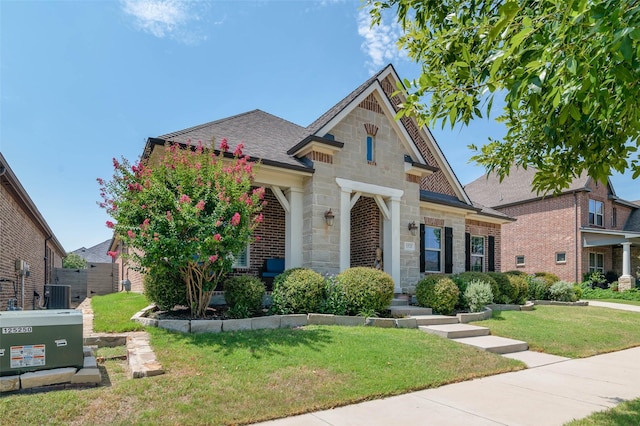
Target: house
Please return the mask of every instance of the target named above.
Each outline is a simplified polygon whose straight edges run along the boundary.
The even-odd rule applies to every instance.
[[[236,259],[235,272],[259,275],[266,259],[283,258],[285,268],[308,267],[322,273],[334,274],[353,266],[379,266],[393,278],[398,293],[414,287],[424,273],[454,273],[472,269],[488,271],[500,269],[501,226],[512,221],[507,215],[471,202],[428,128],[420,126],[411,118],[393,119],[402,97],[392,95],[401,80],[392,65],[388,65],[306,127],[298,125],[260,110],[255,110],[148,139],[142,158],[152,158],[160,153],[165,143],[195,144],[199,141],[217,144],[224,137],[232,147],[241,142],[245,145],[243,152],[261,163],[257,170],[255,185],[265,187],[267,204],[263,211],[264,221],[255,232],[260,238]],[[376,254],[381,250],[382,262],[376,262]]]
[[[10,305],[26,309],[34,309],[43,302],[44,285],[52,283],[54,268],[62,266],[62,260],[65,256],[66,252],[31,199],[2,154],[0,152],[0,310],[8,309]],[[40,299],[36,298],[34,291],[40,295]]]
[[[557,195],[538,196],[531,188],[536,168],[514,168],[502,182],[493,174],[481,177],[465,186],[466,192],[475,200],[518,220],[502,227],[503,243],[501,247],[502,270],[521,270],[528,273],[543,271],[554,273],[565,281],[581,282],[585,274],[595,271],[607,272],[612,271],[618,276],[621,288],[634,285],[634,278],[640,271],[640,205],[620,199],[616,194],[611,182],[597,182],[584,174],[573,181],[567,189]]]

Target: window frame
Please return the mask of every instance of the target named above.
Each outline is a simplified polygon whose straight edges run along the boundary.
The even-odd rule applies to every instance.
[[[371,135],[367,135],[366,140],[366,159],[369,164],[375,164],[375,137]]]
[[[560,251],[562,252],[556,252],[555,255],[555,260],[556,264],[564,264],[567,262],[566,257],[566,252],[564,251]],[[559,260],[559,255],[563,256],[563,260]]]
[[[232,266],[233,269],[249,269],[250,267],[250,244],[247,244],[247,245],[243,253],[245,260],[246,261],[241,264],[238,263],[238,259],[234,254],[234,258]]]
[[[485,272],[485,263],[486,249],[485,251],[486,238],[483,236],[477,236],[471,235],[470,245],[471,267],[471,271],[478,272]],[[482,253],[474,252],[474,239],[476,240],[481,239],[482,241]],[[474,262],[474,259],[480,259],[480,270],[475,269],[476,262]]]
[[[424,240],[424,246],[420,248],[422,250],[425,262],[424,267],[424,273],[441,273],[443,265],[442,259],[443,249],[443,239],[444,233],[442,227],[431,226],[425,225],[424,228],[423,238]],[[427,247],[428,242],[427,233],[428,230],[439,231],[439,237],[434,237],[439,240],[439,247],[437,248]],[[429,263],[427,253],[437,253],[437,261],[438,269],[436,270],[428,269]]]
[[[516,267],[520,267],[525,266],[525,255],[516,255],[515,258],[515,263]],[[522,262],[518,262],[519,258],[522,258]]]
[[[592,273],[598,271],[603,273],[604,275],[604,253],[596,252],[589,252],[588,267],[589,273]],[[603,266],[598,266],[598,259],[601,259],[601,265]],[[592,260],[592,258],[595,262],[595,266],[593,261]]]
[[[593,199],[589,199],[589,216],[588,221],[590,225],[598,227],[604,227],[605,220],[604,215],[605,217],[604,210],[604,202],[597,200]],[[598,209],[598,207],[599,206],[602,208]],[[602,210],[599,213],[598,210]]]

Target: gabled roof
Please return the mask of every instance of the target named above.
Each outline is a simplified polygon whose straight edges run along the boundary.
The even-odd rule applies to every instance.
[[[624,227],[624,231],[633,232],[640,232],[640,208],[636,209],[637,210],[632,211],[626,222]]]
[[[497,174],[484,175],[465,186],[464,189],[473,201],[489,207],[502,207],[510,205],[539,199],[548,194],[537,194],[532,188],[533,179],[537,169],[529,166],[526,170],[518,167],[511,169],[510,173],[501,183]],[[569,188],[565,189],[562,193],[568,193],[576,191],[589,191],[588,186],[591,180],[585,172],[580,177],[571,182]]]
[[[159,136],[160,140],[185,144],[196,144],[199,140],[204,144],[209,144],[213,139],[215,147],[219,146],[220,140],[225,137],[232,150],[239,142],[245,145],[243,152],[253,158],[264,160],[270,160],[285,167],[289,166],[309,168],[307,166],[292,156],[287,154],[287,150],[302,140],[308,135],[308,131],[304,128],[281,118],[257,109],[248,112]]]
[[[109,251],[111,243],[111,239],[110,239],[89,248],[82,247],[71,252],[78,255],[84,259],[89,263],[112,263],[113,259],[106,253]]]

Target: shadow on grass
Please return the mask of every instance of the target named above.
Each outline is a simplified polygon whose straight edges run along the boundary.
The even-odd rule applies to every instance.
[[[502,321],[507,320],[503,317],[502,312],[502,311],[495,310],[493,311],[492,312],[492,319],[495,320]]]
[[[252,357],[259,359],[264,356],[282,355],[284,353],[282,349],[288,347],[307,347],[313,350],[320,350],[333,341],[331,330],[320,328],[306,328],[258,330],[216,333],[190,334],[176,332],[160,329],[149,329],[155,337],[173,343],[201,347],[224,356],[231,356],[238,351],[249,351]]]

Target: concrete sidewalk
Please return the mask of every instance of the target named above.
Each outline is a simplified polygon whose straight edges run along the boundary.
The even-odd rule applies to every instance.
[[[288,426],[301,425],[310,426],[347,425],[352,426],[403,425],[561,425],[571,420],[585,417],[594,412],[605,410],[624,401],[640,397],[640,369],[638,363],[640,347],[582,359],[569,360],[516,372],[508,373],[378,400],[262,423],[271,426]]]
[[[620,303],[604,302],[596,300],[587,300],[590,306],[610,308],[613,309],[630,311],[635,312],[640,312],[640,306],[624,304]]]

